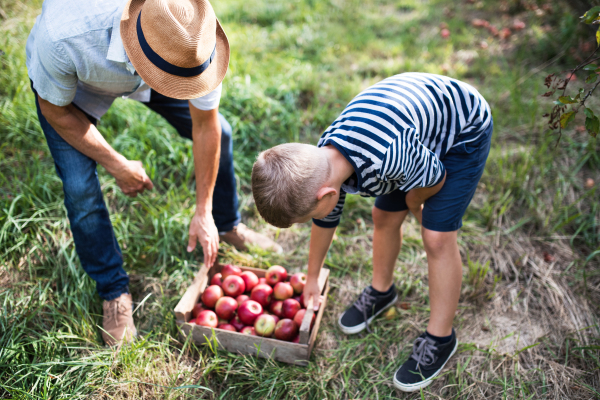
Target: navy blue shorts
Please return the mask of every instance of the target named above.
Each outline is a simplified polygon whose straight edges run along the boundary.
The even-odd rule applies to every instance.
[[[441,159],[447,173],[444,185],[438,193],[425,201],[422,216],[422,226],[430,230],[441,232],[449,232],[458,230],[462,225],[462,218],[468,206],[472,199],[483,172],[490,149],[493,126],[493,122],[483,135],[475,141],[454,147]],[[408,210],[405,199],[407,192],[397,190],[388,194],[376,197],[375,207],[384,211],[397,212]]]

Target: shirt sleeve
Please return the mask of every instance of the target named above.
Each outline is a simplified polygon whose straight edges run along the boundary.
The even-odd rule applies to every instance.
[[[419,136],[409,131],[407,135],[399,135],[394,141],[387,151],[382,164],[382,171],[381,176],[384,181],[394,180],[398,182],[399,189],[406,192],[412,189],[417,188],[431,187],[441,182],[445,174],[445,168],[437,155],[423,145],[418,139]]]
[[[191,99],[190,102],[195,108],[206,111],[216,109],[219,105],[222,92],[222,82],[216,89],[204,96],[195,99]]]
[[[340,221],[345,201],[346,196],[346,192],[344,190],[340,190],[340,196],[337,203],[335,207],[330,214],[326,217],[322,219],[313,219],[313,223],[318,226],[324,228],[334,228],[338,226]]]
[[[65,50],[62,42],[53,42],[47,33],[39,31],[32,46],[28,68],[28,74],[33,83],[33,87],[41,98],[57,106],[66,106],[72,102],[76,94],[78,78],[75,66]]]

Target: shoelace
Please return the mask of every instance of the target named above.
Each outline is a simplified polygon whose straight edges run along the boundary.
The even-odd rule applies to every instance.
[[[370,288],[366,288],[361,294],[357,300],[354,305],[358,310],[362,312],[366,324],[366,328],[369,333],[373,333],[370,329],[368,320],[367,315],[367,310],[372,310],[373,305],[376,301],[376,297],[370,294]]]
[[[412,353],[411,358],[418,362],[416,368],[418,369],[419,365],[427,366],[432,364],[436,362],[438,358],[433,351],[438,351],[435,341],[427,337],[420,337],[415,340]]]
[[[117,301],[113,301],[109,303],[109,307],[107,307],[106,311],[107,319],[110,320],[117,319],[118,315],[121,313],[127,313],[127,306],[118,300]]]

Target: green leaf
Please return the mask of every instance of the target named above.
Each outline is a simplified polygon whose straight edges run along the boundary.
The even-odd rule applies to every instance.
[[[587,117],[585,122],[585,126],[588,132],[594,137],[596,137],[600,130],[600,120],[595,115],[593,118]]]
[[[560,119],[560,124],[561,128],[565,128],[567,125],[567,124],[571,122],[575,117],[576,112],[575,111],[571,111],[562,115]]]
[[[573,104],[577,103],[577,100],[574,99],[569,96],[560,96],[558,100],[559,100],[560,103],[565,104]]]
[[[587,84],[596,82],[598,76],[595,72],[591,74],[586,78],[585,83],[587,83]]]
[[[600,12],[600,6],[596,6],[587,11],[581,18],[582,18],[584,23],[589,24],[593,22],[598,16]]]
[[[598,68],[598,66],[597,65],[592,63],[593,64],[589,64],[587,65],[582,69],[587,70],[594,70]]]
[[[586,107],[584,110],[586,117],[590,118],[594,118],[595,116],[594,112],[589,108]]]

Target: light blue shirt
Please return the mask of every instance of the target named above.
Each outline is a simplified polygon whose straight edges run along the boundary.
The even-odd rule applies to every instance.
[[[49,102],[58,106],[64,106],[73,103],[95,118],[100,118],[118,96],[146,102],[150,100],[150,88],[136,72],[125,51],[120,34],[120,21],[126,0],[45,0],[42,7],[42,14],[38,16],[27,41],[26,50],[28,74],[38,95]],[[205,96],[189,101],[197,108],[204,110],[211,110],[218,107],[221,95],[222,85],[219,85],[214,91]]]

